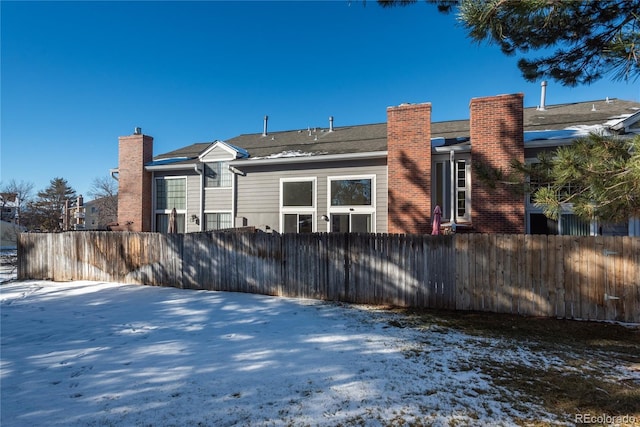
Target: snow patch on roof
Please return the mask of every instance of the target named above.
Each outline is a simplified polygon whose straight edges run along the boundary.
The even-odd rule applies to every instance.
[[[634,114],[622,114],[618,116],[610,118],[611,119],[604,123],[604,126],[608,127],[612,127],[624,121],[630,117],[634,116],[637,113],[632,113]]]
[[[583,137],[585,137],[592,133],[604,134],[608,133],[606,129],[603,125],[576,125],[560,130],[524,131],[524,139],[525,143],[531,141],[549,140],[572,139]]]
[[[146,164],[145,166],[153,166],[166,165],[175,163],[191,159],[190,157],[173,157],[171,158],[167,158],[157,159],[153,161]]]
[[[303,152],[299,150],[290,150],[288,151],[284,151],[266,156],[251,157],[255,160],[266,159],[286,158],[293,157],[307,157],[319,155],[324,155],[329,153],[327,152]]]
[[[240,158],[248,158],[250,153],[246,150],[242,148],[232,144],[223,141],[219,141],[222,143],[226,145],[231,148],[237,152]]]
[[[431,138],[431,146],[434,147],[444,146],[445,144],[445,138],[443,137],[434,137],[436,138]]]

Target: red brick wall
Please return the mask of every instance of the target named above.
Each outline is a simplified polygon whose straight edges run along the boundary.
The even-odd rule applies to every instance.
[[[431,103],[402,105],[387,108],[388,175],[388,216],[388,233],[431,233],[430,215],[431,204]]]
[[[480,180],[475,170],[475,165],[484,164],[496,169],[502,169],[505,173],[509,172],[512,159],[517,159],[524,163],[523,94],[513,94],[471,99],[470,106],[470,128],[472,163],[472,190],[471,195],[473,228],[482,233],[525,233],[525,216],[524,197],[516,195],[505,186],[497,185],[493,188]]]
[[[151,173],[144,170],[144,164],[153,160],[153,137],[144,135],[132,135],[119,137],[119,164],[118,219],[119,229],[124,229],[132,231],[151,231],[152,197],[152,182]]]

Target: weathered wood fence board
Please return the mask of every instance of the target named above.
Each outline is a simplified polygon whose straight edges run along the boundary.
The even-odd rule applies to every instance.
[[[243,292],[370,304],[485,311],[551,317],[640,322],[640,238],[467,234],[449,236],[321,233],[306,234],[224,233],[169,234],[117,232],[71,232],[58,234],[20,234],[18,242],[18,279],[91,280],[123,282],[196,289]]]

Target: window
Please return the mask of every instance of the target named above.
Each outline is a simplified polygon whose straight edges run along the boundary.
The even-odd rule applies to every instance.
[[[375,230],[374,222],[375,214],[375,202],[374,198],[375,190],[375,176],[367,176],[365,177],[332,177],[328,178],[329,184],[329,205],[328,209],[330,216],[329,226],[331,232],[356,232],[367,233]]]
[[[340,179],[340,180],[331,180],[331,206],[341,206],[372,205],[371,179]]]
[[[467,162],[464,160],[458,160],[456,163],[456,202],[456,218],[461,218],[470,219],[468,213],[469,192],[467,188],[467,177],[468,173],[467,168]]]
[[[286,181],[282,183],[282,192],[283,206],[290,207],[296,206],[313,207],[313,181],[303,181],[299,182],[295,181],[288,182]]]
[[[469,154],[458,154],[454,156],[452,155],[446,160],[434,160],[434,166],[432,169],[432,205],[433,209],[437,204],[441,207],[443,218],[450,221],[454,220],[458,222],[471,221],[470,158]]]
[[[372,231],[372,214],[367,214],[340,213],[331,215],[331,232],[345,232],[364,233],[368,233]]]
[[[450,200],[451,188],[451,182],[450,161],[440,161],[435,163],[435,175],[433,178],[434,188],[433,193],[435,198],[432,204],[434,208],[438,204],[441,208],[442,214],[442,218],[450,218],[451,212],[451,204]]]
[[[280,184],[280,222],[280,229],[284,233],[294,233],[313,232],[315,228],[314,222],[316,207],[315,203],[316,179],[314,176],[309,178],[282,178]]]
[[[174,208],[178,210],[186,208],[186,178],[158,178],[156,181],[156,210],[170,210]]]
[[[156,213],[156,232],[166,233],[168,232],[170,213]],[[185,213],[178,213],[176,217],[177,223],[177,228],[176,233],[185,233]]]
[[[284,214],[284,224],[283,233],[294,233],[313,232],[313,214]]]
[[[231,187],[232,183],[232,173],[229,169],[227,162],[218,162],[214,163],[204,163],[205,188],[212,188]]]
[[[225,229],[233,228],[232,223],[231,213],[205,213],[205,231],[209,231]]]
[[[168,232],[169,218],[171,210],[175,208],[177,213],[177,233],[185,233],[186,196],[186,178],[172,178],[157,178],[155,182],[156,186],[155,215],[155,230],[158,232]]]

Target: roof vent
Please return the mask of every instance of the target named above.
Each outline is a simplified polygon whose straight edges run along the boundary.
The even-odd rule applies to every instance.
[[[141,135],[142,133],[141,127],[135,127],[134,130],[134,135]]]
[[[592,104],[592,108],[591,111],[593,112],[597,111],[595,105],[596,104]]]
[[[334,118],[335,117],[331,116],[329,118],[329,132],[333,132],[334,130]]]
[[[545,106],[546,100],[546,91],[547,81],[542,81],[541,84],[541,93],[540,104],[537,110],[541,111],[545,111],[546,110]]]
[[[263,132],[262,137],[267,136],[268,132],[267,131],[268,115],[265,115],[264,117]]]

